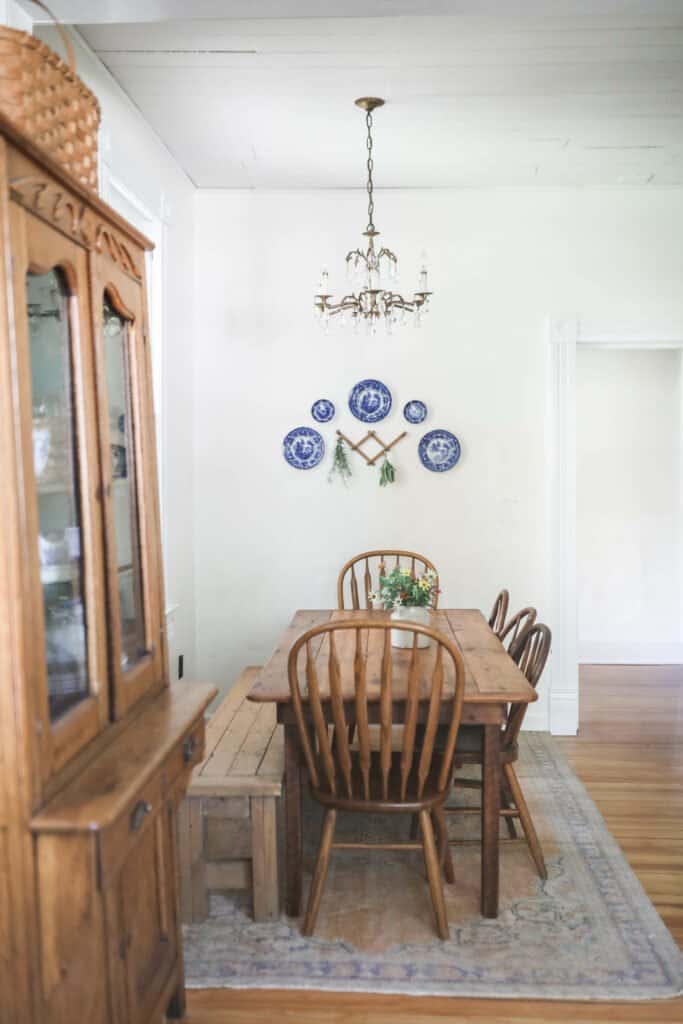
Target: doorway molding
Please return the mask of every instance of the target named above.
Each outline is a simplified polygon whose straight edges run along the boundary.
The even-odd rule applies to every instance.
[[[619,325],[581,319],[577,313],[547,319],[545,326],[545,341],[547,373],[546,434],[546,518],[548,543],[546,591],[554,640],[550,660],[550,691],[548,711],[548,728],[555,735],[573,735],[577,733],[579,718],[577,600],[577,563],[576,512],[577,488],[576,446],[576,356],[579,345],[619,349],[683,349],[683,324],[665,324]]]

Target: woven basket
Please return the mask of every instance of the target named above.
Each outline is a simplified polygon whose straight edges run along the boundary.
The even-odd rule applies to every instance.
[[[0,26],[0,110],[23,134],[66,168],[79,182],[97,191],[97,135],[100,119],[99,102],[76,74],[74,53],[68,36],[57,23],[68,53],[68,64],[37,38],[26,32]]]

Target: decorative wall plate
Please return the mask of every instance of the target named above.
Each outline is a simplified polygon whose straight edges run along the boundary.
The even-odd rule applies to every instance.
[[[365,423],[375,423],[385,418],[391,410],[392,398],[389,389],[380,381],[368,379],[355,384],[349,399],[349,408],[355,417]]]
[[[335,406],[330,400],[324,399],[316,400],[311,408],[311,414],[314,420],[321,423],[329,422],[335,416]]]
[[[409,423],[416,424],[422,423],[425,419],[427,415],[427,408],[424,402],[417,400],[410,400],[404,407],[403,413],[405,418]]]
[[[292,429],[285,437],[283,443],[283,453],[286,460],[292,467],[303,470],[310,470],[319,464],[325,454],[325,445],[322,436],[313,428],[303,426]]]
[[[447,430],[434,430],[426,433],[421,439],[418,446],[419,457],[424,467],[433,472],[442,472],[452,469],[459,460],[461,452],[461,445],[456,436]]]

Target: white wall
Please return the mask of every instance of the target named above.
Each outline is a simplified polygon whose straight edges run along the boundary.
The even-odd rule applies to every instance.
[[[433,311],[420,332],[407,328],[392,339],[320,334],[310,309],[322,261],[328,264],[338,290],[343,288],[342,255],[358,243],[365,220],[363,192],[270,193],[203,191],[197,197],[197,263],[195,531],[198,652],[201,677],[228,686],[241,666],[266,658],[295,607],[334,606],[336,572],[347,557],[367,547],[399,545],[425,552],[442,573],[444,604],[489,607],[499,587],[509,587],[513,609],[527,602],[548,609],[544,415],[546,380],[543,318],[571,310],[608,322],[683,321],[682,193],[677,191],[438,191],[380,192],[376,198],[376,221],[403,263],[403,285],[410,290],[421,249],[427,248],[432,268]],[[424,428],[451,428],[463,442],[460,466],[441,477],[421,469],[415,450],[421,430],[413,427],[394,453],[399,480],[382,491],[371,471],[359,464],[349,489],[325,481],[331,458],[311,473],[291,470],[281,458],[281,437],[293,426],[312,423],[308,409],[317,396],[333,398],[341,414],[322,431],[330,449],[336,426],[359,438],[364,429],[345,409],[350,387],[364,376],[378,376],[392,388],[395,410],[377,431],[389,439],[405,427],[400,411],[407,398],[422,398],[431,410]],[[547,685],[532,720],[545,725]]]
[[[26,31],[31,31],[32,20],[21,7],[13,0],[0,0],[0,24],[6,25],[12,28],[20,29]]]
[[[577,565],[579,656],[581,662],[683,662],[680,610],[681,597],[680,554],[683,532],[680,501],[681,489],[681,353],[677,350],[613,350],[580,346],[577,355]]]
[[[194,395],[192,386],[193,370],[194,294],[194,186],[97,57],[73,34],[79,74],[99,99],[102,115],[100,146],[105,173],[113,177],[162,225],[163,291],[162,329],[152,341],[163,345],[161,393],[163,415],[161,433],[163,536],[166,570],[166,604],[171,613],[169,620],[169,646],[171,677],[176,678],[178,653],[185,654],[185,675],[192,677],[195,666],[194,556],[193,537],[193,461]],[[131,206],[116,190],[109,189],[105,198],[125,216],[130,218]],[[55,31],[47,26],[36,26],[35,33],[60,53],[62,45]]]

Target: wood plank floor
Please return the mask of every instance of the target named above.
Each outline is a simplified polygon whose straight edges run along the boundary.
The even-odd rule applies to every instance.
[[[557,741],[588,789],[656,907],[677,940],[683,948],[683,666],[583,666],[581,673],[581,735]],[[570,1024],[628,1024],[635,1021],[656,1024],[683,1024],[683,999],[644,1003],[571,1003],[400,997],[271,991],[208,990],[188,993],[188,1024],[368,1024],[429,1024],[439,1022],[490,1024],[561,1021]]]

